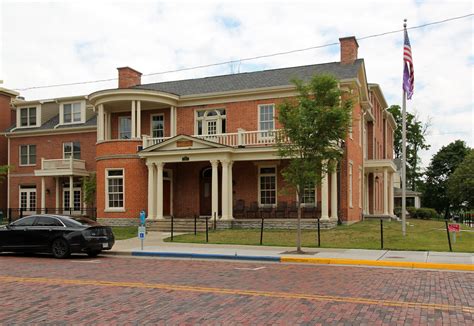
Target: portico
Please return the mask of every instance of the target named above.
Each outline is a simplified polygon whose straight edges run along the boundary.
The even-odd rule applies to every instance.
[[[376,216],[394,216],[394,180],[394,174],[396,171],[396,167],[392,160],[388,159],[380,159],[378,160],[365,160],[364,165],[364,199],[365,197],[363,208],[364,215],[369,216],[373,215]],[[382,200],[377,199],[377,188],[382,188]]]

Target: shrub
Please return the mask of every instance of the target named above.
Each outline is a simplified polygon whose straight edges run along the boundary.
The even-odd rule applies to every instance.
[[[407,210],[410,217],[413,218],[417,218],[416,213],[417,209],[414,207],[406,207],[406,211]]]
[[[416,210],[415,214],[416,218],[427,219],[434,219],[438,217],[438,215],[435,209],[429,208],[420,208]]]

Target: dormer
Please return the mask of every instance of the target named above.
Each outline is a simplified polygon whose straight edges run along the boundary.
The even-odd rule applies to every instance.
[[[41,126],[41,104],[33,104],[22,106],[17,106],[16,111],[16,128],[35,128]]]
[[[86,122],[86,100],[74,100],[76,101],[59,102],[59,124],[62,125],[78,124]]]

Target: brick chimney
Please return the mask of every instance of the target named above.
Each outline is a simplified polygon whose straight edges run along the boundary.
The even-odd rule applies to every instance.
[[[142,73],[139,72],[129,67],[119,67],[121,68],[117,68],[118,72],[118,87],[121,88],[128,88],[142,84],[141,83],[141,79]]]
[[[358,55],[358,47],[359,47],[356,39],[354,36],[346,37],[339,39],[340,43],[340,52],[341,56],[340,60],[341,64],[352,64],[357,59]]]

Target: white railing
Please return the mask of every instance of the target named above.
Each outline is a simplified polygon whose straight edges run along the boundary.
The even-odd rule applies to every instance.
[[[151,137],[147,135],[142,135],[142,140],[143,140],[142,144],[143,148],[145,148],[162,142],[166,140],[172,138],[170,137]]]
[[[192,137],[228,146],[237,147],[253,146],[276,145],[278,137],[282,137],[282,130],[251,131],[246,131],[242,129],[238,129],[238,132],[234,133],[229,133],[206,135],[192,135]],[[153,138],[147,135],[143,135],[143,148],[145,148],[162,142],[172,137],[167,137]]]
[[[85,161],[83,160],[75,159],[71,158],[65,159],[42,159],[42,170],[62,170],[69,169],[71,170],[76,169],[81,170],[85,170]]]
[[[247,146],[272,145],[276,144],[278,137],[282,136],[282,130],[252,131],[246,131],[242,129],[238,129],[238,133],[231,133],[208,135],[193,135],[193,137],[210,141],[229,146],[239,146],[243,147]]]

